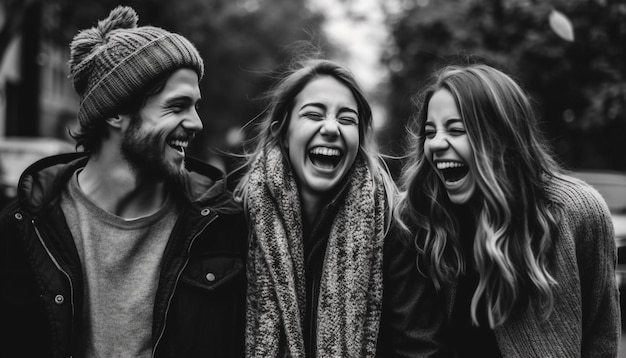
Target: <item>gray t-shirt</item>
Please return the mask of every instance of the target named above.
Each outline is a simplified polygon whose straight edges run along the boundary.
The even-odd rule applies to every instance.
[[[152,321],[154,300],[159,279],[160,265],[164,249],[179,213],[172,199],[168,198],[163,206],[154,214],[144,217],[127,220],[107,212],[100,208],[83,193],[78,184],[76,173],[62,194],[61,206],[72,234],[82,263],[84,287],[84,301],[82,342],[84,357],[150,357],[152,350]]]

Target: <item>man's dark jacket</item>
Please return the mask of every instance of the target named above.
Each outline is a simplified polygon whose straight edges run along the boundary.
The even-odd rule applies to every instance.
[[[188,158],[185,182],[185,194],[179,194],[184,205],[165,249],[154,306],[153,333],[154,357],[243,357],[244,347],[245,301],[246,282],[244,270],[247,244],[247,225],[241,208],[231,199],[220,171],[208,165]],[[84,153],[74,153],[46,158],[32,165],[25,171],[20,180],[17,200],[4,209],[0,216],[0,327],[0,356],[27,357],[79,357],[83,304],[83,281],[80,259],[60,205],[60,194],[76,170],[84,166],[88,158]]]

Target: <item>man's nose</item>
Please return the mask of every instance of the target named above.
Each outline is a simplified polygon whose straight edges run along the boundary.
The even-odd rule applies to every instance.
[[[194,110],[190,113],[189,117],[184,120],[182,124],[185,129],[195,132],[200,132],[203,128],[203,124],[201,120],[197,111],[198,110]]]

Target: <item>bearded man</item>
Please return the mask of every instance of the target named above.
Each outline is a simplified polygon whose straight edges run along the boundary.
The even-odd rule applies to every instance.
[[[203,356],[228,357],[243,356],[246,287],[245,270],[247,226],[241,209],[226,189],[224,177],[219,170],[186,155],[186,148],[203,126],[196,109],[201,97],[199,82],[203,75],[203,61],[195,47],[184,37],[156,27],[137,26],[138,16],[132,8],[119,6],[94,27],[77,33],[71,44],[70,74],[80,99],[77,131],[73,134],[80,152],[45,158],[29,167],[23,174],[18,187],[18,198],[0,214],[0,284],[2,288],[0,307],[0,350],[3,356],[43,357],[180,357]]]

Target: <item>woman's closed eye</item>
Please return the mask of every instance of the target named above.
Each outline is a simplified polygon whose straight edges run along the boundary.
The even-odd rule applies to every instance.
[[[460,136],[466,134],[466,130],[463,128],[450,128],[444,131],[440,131],[444,134],[446,134],[452,136]],[[437,134],[438,131],[434,129],[425,129],[424,132],[424,136],[429,139],[430,139],[434,138]]]
[[[300,115],[309,119],[317,121],[322,120],[326,117],[321,113],[315,112],[306,112]]]
[[[448,129],[448,131],[447,131],[450,135],[457,136],[463,135],[466,134],[466,130],[464,128],[460,128],[455,127]]]
[[[340,124],[349,125],[357,125],[358,123],[359,122],[357,117],[349,116],[342,116],[338,118],[337,119]]]
[[[428,127],[424,129],[424,135],[425,137],[430,139],[434,138],[437,132],[436,129],[431,127]]]

